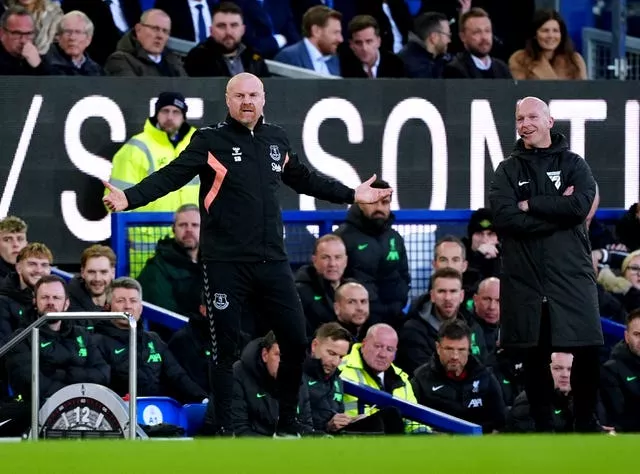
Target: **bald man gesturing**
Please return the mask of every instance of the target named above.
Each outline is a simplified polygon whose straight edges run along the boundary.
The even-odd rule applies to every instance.
[[[494,225],[503,239],[501,286],[501,346],[508,349],[519,349],[523,351],[525,386],[537,432],[552,431],[553,382],[548,369],[552,352],[572,352],[575,358],[571,378],[574,400],[575,430],[580,432],[599,431],[600,427],[595,417],[599,372],[598,346],[604,344],[599,315],[595,276],[590,255],[591,251],[585,222],[596,194],[596,184],[586,161],[570,151],[565,136],[551,131],[554,122],[545,103],[536,97],[527,97],[518,102],[516,109],[516,122],[519,138],[511,155],[498,166],[490,190],[490,202],[494,217]]]
[[[231,434],[231,401],[233,384],[232,365],[239,357],[240,324],[242,308],[249,296],[258,297],[268,325],[275,333],[282,354],[277,377],[279,406],[278,436],[296,436],[303,434],[296,416],[306,342],[304,317],[283,243],[283,227],[277,191],[282,182],[296,191],[335,203],[375,202],[391,194],[391,190],[370,188],[375,175],[354,190],[336,181],[309,170],[292,151],[285,131],[278,126],[265,122],[263,118],[265,95],[262,82],[254,75],[242,73],[233,77],[226,86],[227,119],[214,126],[202,128],[194,134],[191,142],[180,156],[136,185],[123,191],[104,183],[111,192],[103,200],[111,211],[123,211],[137,208],[183,186],[196,176],[200,177],[200,210],[202,219],[200,245],[204,292],[210,322],[212,345],[212,383],[214,406],[214,431],[220,434]]]

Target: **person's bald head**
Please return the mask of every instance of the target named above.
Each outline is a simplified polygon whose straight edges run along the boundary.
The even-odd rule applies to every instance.
[[[500,280],[495,277],[490,277],[481,281],[478,287],[477,293],[473,297],[475,311],[477,316],[489,324],[498,324],[500,320]]]
[[[265,99],[264,87],[262,81],[254,75],[249,73],[240,73],[230,79],[227,84],[226,89],[226,102],[230,116],[251,130],[252,130],[263,114]]]
[[[341,323],[354,326],[358,328],[362,327],[369,318],[370,313],[368,292],[364,286],[356,282],[347,282],[338,287],[335,293],[334,310],[337,318]]]
[[[363,341],[361,353],[365,363],[371,368],[379,373],[384,372],[390,367],[396,355],[398,342],[398,336],[395,330],[387,324],[380,323],[374,325],[369,328]]]
[[[548,148],[551,144],[551,136],[550,132],[554,122],[546,103],[537,97],[528,96],[518,101],[516,107],[516,121],[517,131],[522,140],[525,147],[529,149],[540,148]]]
[[[159,9],[149,9],[141,15],[140,22],[135,25],[135,30],[136,38],[145,52],[152,55],[159,55],[163,53],[169,38],[171,31],[171,20],[168,14]]]

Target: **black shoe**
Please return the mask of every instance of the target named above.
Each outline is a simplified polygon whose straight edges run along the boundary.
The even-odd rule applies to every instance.
[[[303,436],[312,436],[316,433],[300,422],[297,417],[284,417],[279,419],[276,425],[276,429],[273,437],[283,439],[293,439],[300,438]]]
[[[574,432],[579,433],[606,434],[616,435],[615,431],[611,430],[605,429],[595,417],[594,417],[584,421],[580,421],[576,420],[574,423]]]

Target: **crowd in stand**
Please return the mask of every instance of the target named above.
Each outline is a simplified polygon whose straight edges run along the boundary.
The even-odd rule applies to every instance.
[[[406,306],[410,285],[407,251],[402,237],[392,226],[394,219],[388,198],[374,204],[353,204],[345,221],[335,232],[316,239],[309,264],[297,269],[296,282],[305,315],[309,343],[304,382],[300,389],[300,418],[310,433],[433,433],[432,428],[402,419],[398,410],[365,405],[362,414],[356,398],[344,393],[341,380],[349,380],[481,425],[484,432],[531,432],[534,428],[522,382],[522,363],[517,353],[500,348],[500,241],[487,208],[474,211],[464,237],[442,236],[435,245],[430,288]],[[16,333],[46,312],[107,310],[131,313],[137,320],[141,319],[142,299],[189,317],[189,324],[176,332],[139,331],[139,396],[168,395],[184,403],[209,401],[209,366],[211,344],[196,262],[200,216],[193,204],[176,211],[172,233],[159,241],[156,252],[140,270],[140,282],[130,277],[115,278],[115,254],[108,246],[92,245],[80,255],[80,273],[67,282],[50,273],[55,258],[44,243],[28,242],[26,222],[11,215],[0,222],[0,346]],[[589,225],[594,266],[599,282],[601,313],[627,325],[624,339],[604,354],[598,417],[604,430],[640,431],[640,311],[636,294],[640,291],[640,252],[635,237],[640,229],[640,217],[634,204],[613,230],[591,218]],[[72,383],[91,382],[108,386],[121,396],[128,397],[128,325],[116,320],[97,323],[54,321],[41,329],[41,399]],[[234,367],[233,427],[236,435],[271,435],[276,422],[277,400],[275,380],[279,361],[279,344],[268,328],[249,327],[243,318],[244,348]],[[21,405],[27,410],[30,393],[30,340],[25,341],[3,359],[0,377],[5,404]],[[557,432],[572,431],[571,354],[553,353],[549,369],[555,383],[554,428]],[[8,424],[1,433],[15,433],[21,427]],[[259,318],[260,305],[250,307]],[[388,183],[376,181],[373,185],[385,188]]]
[[[580,54],[574,50],[564,20],[553,10],[535,10],[535,1],[502,2],[486,0],[294,0],[72,0],[5,0],[0,27],[0,75],[39,75],[204,77],[233,76],[241,72],[249,72],[261,77],[271,76],[264,59],[271,59],[322,74],[352,78],[456,78],[587,79],[586,66]],[[183,60],[167,47],[170,36],[190,42],[194,45]]]

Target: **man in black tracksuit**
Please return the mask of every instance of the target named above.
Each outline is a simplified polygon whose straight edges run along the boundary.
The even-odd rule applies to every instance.
[[[280,348],[271,330],[266,336],[252,341],[244,348],[240,359],[233,364],[233,397],[231,407],[231,417],[233,429],[236,436],[273,436],[278,418],[279,411],[276,379],[282,373],[277,369],[280,362]],[[313,432],[313,425],[309,400],[309,394],[305,385],[300,385],[299,390],[299,404],[295,409],[299,412],[302,434],[309,434]]]
[[[491,371],[470,354],[470,345],[471,331],[464,321],[454,320],[443,325],[438,332],[437,352],[433,356],[430,362],[419,367],[415,372],[411,382],[418,403],[470,422],[481,425],[484,433],[490,433],[503,428],[505,421],[506,409],[503,398],[501,388]]]
[[[375,176],[354,190],[309,170],[292,151],[285,131],[279,127],[265,122],[262,115],[264,104],[264,89],[260,79],[246,72],[232,77],[227,86],[226,99],[229,114],[225,122],[197,131],[186,149],[173,161],[124,192],[107,183],[111,193],[103,199],[108,208],[114,211],[137,208],[183,186],[196,176],[200,177],[200,208],[202,219],[200,245],[204,287],[212,339],[212,384],[215,407],[214,426],[219,428],[220,434],[230,434],[230,409],[233,386],[232,365],[239,355],[238,337],[243,306],[248,297],[260,297],[265,314],[278,339],[283,354],[277,379],[280,413],[277,433],[297,435],[299,426],[296,414],[298,392],[307,342],[304,317],[283,243],[283,226],[277,192],[282,182],[297,191],[336,203],[375,202],[391,194],[391,189],[373,189],[370,185]]]
[[[553,383],[548,369],[552,352],[571,352],[575,356],[571,378],[574,395],[575,431],[600,431],[595,415],[599,377],[599,348],[603,343],[594,272],[585,222],[596,193],[596,184],[586,161],[570,151],[564,135],[550,132],[553,122],[546,104],[538,98],[528,97],[519,102],[516,111],[517,128],[520,137],[511,156],[498,165],[490,191],[490,202],[494,217],[493,223],[502,240],[501,309],[501,344],[504,348],[524,350],[525,385],[537,431],[553,431],[552,409]]]

